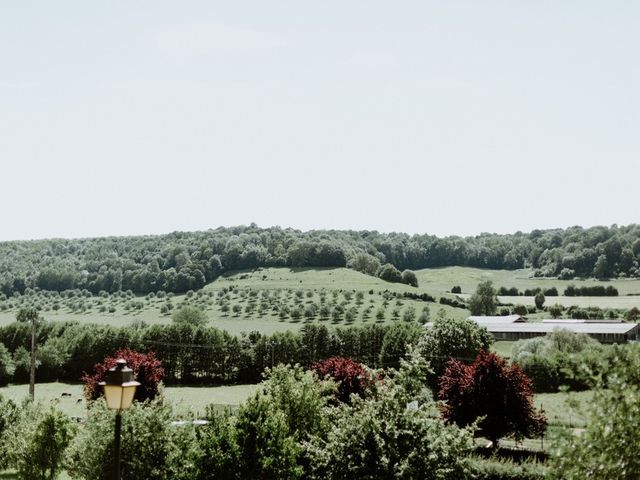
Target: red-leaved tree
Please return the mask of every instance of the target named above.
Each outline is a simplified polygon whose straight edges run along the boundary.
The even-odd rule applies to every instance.
[[[442,411],[444,419],[462,427],[472,423],[481,416],[485,417],[479,424],[481,435],[490,439],[496,447],[499,439],[512,434],[518,439],[525,437],[535,437],[540,435],[546,430],[547,422],[543,412],[535,410],[532,402],[533,392],[531,381],[516,364],[510,365],[501,357],[493,353],[483,351],[478,355],[473,364],[468,365],[456,360],[449,361],[439,382],[439,398],[445,402]]]
[[[370,388],[373,383],[372,375],[369,372],[363,365],[349,358],[337,357],[333,357],[322,361],[318,362],[311,365],[311,369],[321,378],[331,377],[338,385],[336,396],[337,400],[344,403],[348,403],[351,394],[357,394],[361,396]]]
[[[160,360],[159,360],[152,351],[146,354],[133,351],[129,349],[121,349],[115,353],[114,357],[108,357],[101,363],[95,365],[92,374],[84,373],[82,380],[84,383],[84,395],[87,400],[96,400],[103,394],[103,390],[98,382],[104,381],[107,370],[116,366],[116,361],[121,358],[127,361],[127,366],[133,370],[135,380],[141,383],[137,388],[135,396],[135,400],[142,401],[149,399],[154,399],[158,394],[159,383],[161,382],[164,376],[164,369]]]

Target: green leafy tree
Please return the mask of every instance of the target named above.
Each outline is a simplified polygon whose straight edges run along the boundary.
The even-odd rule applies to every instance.
[[[303,478],[304,470],[300,464],[304,451],[301,443],[315,435],[324,436],[330,424],[324,410],[335,390],[335,383],[328,381],[318,381],[316,376],[311,372],[305,372],[300,366],[290,367],[281,365],[267,371],[263,388],[247,401],[238,411],[236,424],[240,463],[238,467],[240,478]]]
[[[377,394],[366,398],[355,397],[352,405],[334,409],[331,413],[331,428],[325,436],[315,435],[306,445],[311,468],[309,478],[318,480],[385,479],[409,480],[430,478],[444,480],[466,478],[471,474],[468,455],[472,447],[472,429],[461,429],[445,425],[436,415],[437,409],[424,382],[428,369],[423,359],[416,355],[411,355],[409,361],[402,363],[399,371],[390,370]]]
[[[39,316],[37,309],[30,307],[24,307],[26,308],[21,308],[17,311],[16,315],[16,319],[18,322],[29,323],[33,321],[34,319],[37,320]]]
[[[184,306],[172,314],[172,320],[177,324],[188,324],[194,326],[201,326],[205,325],[208,321],[206,314],[203,310],[197,307],[188,306]]]
[[[402,316],[404,321],[407,322],[412,322],[415,320],[416,316],[415,308],[411,305],[410,305],[405,308],[405,309]]]
[[[15,402],[0,395],[0,452],[4,452],[0,457],[0,471],[12,467],[11,459],[9,453],[13,447],[14,434],[13,430],[20,421],[22,410]]]
[[[430,328],[426,329],[418,344],[418,349],[430,363],[436,375],[439,376],[444,370],[445,364],[451,359],[456,359],[469,363],[473,362],[480,351],[488,350],[493,340],[491,334],[483,327],[472,321],[463,319],[449,318],[441,311]]]
[[[469,298],[468,304],[472,315],[495,315],[497,310],[498,300],[496,295],[496,291],[491,281],[484,281],[478,285],[475,293]]]
[[[610,274],[610,267],[609,262],[606,255],[602,254],[598,258],[595,264],[594,263],[593,274],[597,279],[605,279],[609,278]]]
[[[579,480],[591,478],[601,480],[636,480],[640,471],[640,457],[636,449],[640,442],[640,371],[640,346],[634,345],[617,349],[606,375],[594,373],[596,377],[594,395],[585,412],[590,420],[580,435],[569,434],[558,437],[552,452],[551,463],[554,478],[565,480]]]
[[[9,383],[12,378],[15,371],[15,365],[12,357],[10,353],[3,343],[0,343],[0,386],[3,386]]]
[[[398,283],[402,281],[402,275],[400,271],[393,265],[388,263],[381,267],[378,273],[378,277],[385,281],[391,282]]]
[[[517,439],[540,436],[546,430],[547,422],[543,413],[535,410],[533,404],[533,393],[531,381],[517,365],[508,365],[504,359],[491,352],[482,351],[470,366],[456,360],[450,361],[439,381],[439,398],[446,402],[443,408],[443,415],[446,420],[462,427],[474,424],[479,421],[480,433],[493,442],[494,447],[497,447],[499,438],[513,434]]]
[[[543,308],[545,301],[545,297],[543,293],[539,292],[535,295],[534,299],[535,305],[538,310],[540,310]]]
[[[418,280],[416,274],[411,270],[407,269],[403,271],[401,275],[401,279],[402,283],[415,287],[418,287]]]
[[[372,255],[365,253],[358,253],[350,258],[347,263],[347,267],[361,272],[372,276],[376,274],[380,267],[380,263],[379,259]]]
[[[25,480],[32,480],[36,479],[51,480],[57,478],[60,472],[64,458],[65,452],[73,437],[74,430],[69,418],[61,412],[53,408],[45,409],[39,404],[25,406],[19,421],[10,428],[8,434],[12,439],[7,444],[8,450],[7,454],[12,465],[16,468],[19,478]]]
[[[122,446],[121,455],[123,480],[146,479],[173,479],[186,480],[195,478],[194,461],[196,448],[194,427],[189,425],[179,427],[172,425],[175,415],[170,404],[159,401],[136,403],[122,415]],[[97,401],[91,404],[86,419],[70,447],[66,469],[72,478],[86,480],[112,480],[113,424],[113,412],[107,410],[104,402]]]

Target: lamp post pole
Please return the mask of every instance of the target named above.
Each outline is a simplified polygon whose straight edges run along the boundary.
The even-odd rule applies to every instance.
[[[121,480],[121,445],[122,411],[130,407],[135,395],[136,388],[141,384],[133,379],[133,371],[128,368],[124,359],[120,359],[116,361],[116,366],[108,370],[104,381],[99,384],[104,387],[105,397],[108,409],[116,411],[115,421],[114,438],[113,480]]]
[[[120,458],[121,446],[121,425],[122,419],[120,410],[117,410],[115,418],[115,426],[114,449],[113,480],[121,480],[121,462]]]

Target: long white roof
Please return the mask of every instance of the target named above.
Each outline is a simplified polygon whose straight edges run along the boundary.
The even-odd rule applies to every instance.
[[[533,323],[530,322],[526,323],[513,323],[507,324],[503,323],[483,324],[490,333],[510,333],[514,332],[533,333],[550,333],[555,330],[564,329],[574,332],[589,334],[626,334],[638,328],[638,324],[632,323],[564,323],[560,324],[556,323],[545,323],[539,322]]]
[[[520,315],[507,315],[505,316],[470,316],[468,319],[482,325],[491,324],[509,324],[519,322],[526,322]]]

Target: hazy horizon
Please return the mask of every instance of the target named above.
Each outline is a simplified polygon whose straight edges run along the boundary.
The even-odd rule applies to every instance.
[[[0,146],[2,171],[0,240],[116,236],[203,230],[221,225],[277,225],[299,229],[342,229],[469,236],[485,232],[508,233],[538,229],[638,223],[637,195],[640,172],[640,61],[638,57],[640,5],[627,2],[471,2],[410,1],[391,6],[388,2],[326,2],[317,5],[285,2],[188,2],[155,1],[94,3],[28,1],[0,4]]]

